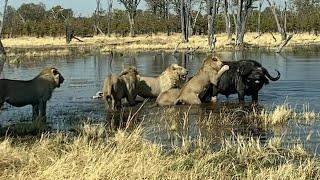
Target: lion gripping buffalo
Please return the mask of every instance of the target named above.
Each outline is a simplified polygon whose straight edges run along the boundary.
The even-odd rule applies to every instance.
[[[219,81],[217,85],[212,84],[206,93],[202,98],[202,101],[210,100],[212,96],[217,96],[219,93],[228,97],[231,94],[238,94],[239,103],[244,104],[244,96],[251,96],[253,105],[258,103],[258,93],[263,86],[269,83],[269,80],[276,81],[280,79],[280,72],[276,69],[277,75],[276,77],[272,77],[269,73],[266,68],[262,67],[261,63],[251,60],[241,60],[239,61],[224,61],[224,65],[225,64],[229,65],[229,70],[222,74]]]
[[[0,108],[5,102],[13,106],[20,107],[28,105],[32,105],[33,109],[33,118],[40,118],[45,121],[46,117],[46,109],[47,101],[50,99],[55,88],[59,88],[62,83],[64,82],[64,78],[56,68],[44,68],[34,79],[26,81],[21,80],[17,80],[1,79],[0,82]]]

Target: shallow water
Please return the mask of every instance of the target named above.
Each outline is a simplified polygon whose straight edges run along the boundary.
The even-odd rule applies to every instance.
[[[79,58],[64,58],[39,60],[22,62],[19,66],[5,64],[4,71],[5,78],[12,79],[20,79],[27,80],[33,78],[43,67],[52,66],[58,68],[66,80],[59,89],[56,89],[51,100],[49,101],[47,110],[49,123],[53,129],[63,130],[68,129],[80,123],[76,120],[82,117],[89,117],[96,121],[105,121],[107,114],[105,110],[104,102],[98,99],[92,99],[93,95],[102,88],[102,83],[106,75],[112,72],[117,73],[121,70],[123,66],[134,65],[138,68],[140,74],[148,76],[157,76],[168,66],[174,62],[186,67],[190,71],[189,76],[195,73],[201,64],[205,54],[197,54],[186,58],[181,53],[174,56],[170,53],[163,53],[149,52],[129,55],[115,54],[110,66],[110,55],[98,55]],[[218,54],[225,60],[253,59],[259,62],[268,69],[271,75],[275,76],[275,68],[279,70],[281,74],[280,80],[275,82],[271,82],[260,91],[259,98],[259,103],[265,108],[273,108],[275,105],[287,102],[298,110],[302,110],[304,104],[308,104],[311,110],[318,112],[320,111],[320,104],[318,103],[320,95],[320,53],[311,52],[285,53],[281,56],[270,52],[248,51],[246,52],[223,52]],[[276,129],[264,131],[255,130],[256,134],[262,138],[266,138],[272,136],[283,136],[289,144],[298,141],[302,141],[311,152],[315,151],[320,152],[316,147],[320,144],[318,131],[320,123],[316,122],[311,125],[306,126],[293,123],[277,131]],[[23,120],[27,117],[31,117],[31,106],[18,108],[6,105],[0,114],[1,126],[5,126]],[[213,108],[213,104],[208,104],[192,108],[189,114],[191,120],[198,119],[200,115]],[[220,95],[218,98],[218,105],[223,103],[237,105],[237,96],[233,95],[227,99],[226,97]],[[148,115],[157,115],[157,112],[162,111],[157,108],[144,108],[141,113]],[[211,132],[211,136],[223,136],[223,131],[219,132]],[[198,129],[194,128],[191,137],[196,136]],[[196,127],[196,122],[190,122],[190,127]],[[247,101],[251,100],[248,96]]]

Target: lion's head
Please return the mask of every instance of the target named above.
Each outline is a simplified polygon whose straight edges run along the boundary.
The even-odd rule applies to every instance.
[[[222,61],[217,57],[211,56],[210,56],[206,58],[203,63],[202,68],[206,69],[210,71],[215,70],[215,71],[219,71],[222,67],[224,65]]]
[[[177,64],[171,64],[165,71],[166,74],[170,74],[176,76],[178,80],[186,80],[186,75],[188,74],[188,70],[183,67],[182,67]]]
[[[44,68],[37,77],[40,78],[48,80],[51,82],[53,81],[54,86],[59,88],[62,83],[64,82],[64,78],[58,70],[59,69],[53,68],[55,67],[52,67],[48,68]]]

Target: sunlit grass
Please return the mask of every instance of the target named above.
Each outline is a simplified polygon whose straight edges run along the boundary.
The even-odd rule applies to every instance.
[[[300,112],[290,106],[286,103],[285,103],[281,105],[277,105],[274,109],[275,110],[269,110],[263,109],[258,116],[259,117],[261,118],[262,122],[266,125],[276,125],[283,124],[289,121],[289,120],[302,121],[307,122],[305,123],[311,122],[319,118],[319,113],[315,113],[314,111],[310,110],[309,105],[303,105],[303,110]]]
[[[139,35],[133,38],[131,37],[102,36],[86,37],[81,39],[85,42],[80,42],[73,40],[68,46],[66,43],[64,37],[45,37],[41,38],[31,37],[23,37],[3,39],[3,45],[9,49],[9,56],[10,54],[10,49],[15,48],[31,48],[26,54],[28,56],[41,56],[42,54],[63,55],[71,53],[68,49],[63,49],[63,47],[74,46],[95,46],[97,50],[100,48],[101,52],[107,52],[112,50],[119,51],[132,51],[136,52],[141,51],[154,51],[158,50],[173,51],[181,40],[179,32],[169,36],[163,33],[159,33],[158,35],[149,36],[143,35]],[[251,33],[247,32],[245,36],[244,42],[249,45],[256,47],[261,47],[275,49],[281,42],[281,38],[280,34],[275,33],[274,36],[276,39],[275,41],[270,33],[265,33],[258,37],[258,33]],[[180,43],[177,50],[185,50],[191,47],[191,51],[195,49],[206,52],[208,50],[207,45],[207,36],[203,35],[202,36],[196,35],[190,37],[189,43]],[[320,36],[306,33],[301,33],[299,34],[295,34],[287,46],[315,44],[320,42]],[[216,34],[217,40],[216,45],[216,49],[224,49],[233,48],[232,44],[225,33]],[[53,48],[53,50],[47,50],[40,53],[41,48]],[[59,49],[54,50],[55,47],[61,47]],[[40,48],[38,50],[33,48]],[[16,55],[15,53],[10,55]]]
[[[269,143],[263,144],[257,139],[235,135],[220,142],[221,146],[218,150],[212,150],[206,139],[200,136],[192,140],[185,139],[181,146],[173,146],[169,152],[160,144],[154,144],[142,138],[145,129],[139,127],[130,132],[119,130],[112,132],[102,130],[104,125],[85,124],[80,130],[79,134],[69,134],[59,133],[47,134],[27,141],[8,137],[0,142],[0,179],[7,179],[222,179],[238,178],[259,179],[274,179],[280,177],[284,179],[318,179],[320,174],[320,159],[310,155],[299,145],[284,150],[281,145],[281,138],[269,139]]]
[[[236,128],[247,127],[266,127],[286,124],[291,120],[295,120],[309,122],[318,118],[318,114],[310,110],[306,104],[300,113],[285,103],[268,110],[259,110],[240,108],[222,108],[211,111],[202,111],[191,106],[184,106],[165,108],[159,108],[159,113],[148,116],[143,116],[141,121],[132,128],[123,127],[113,128],[104,123],[90,123],[90,119],[84,119],[76,130],[71,132],[60,132],[40,134],[36,136],[15,137],[7,136],[0,141],[0,179],[230,179],[234,178],[255,179],[276,179],[280,177],[284,179],[315,179],[320,178],[320,159],[310,154],[299,143],[287,148],[282,144],[283,140],[278,137],[260,141],[258,137],[247,134],[243,134]],[[204,130],[215,136],[217,130],[225,131],[225,128],[230,128],[230,133],[226,133],[213,141],[211,136],[207,136]],[[146,125],[150,120],[155,128],[161,128],[160,134],[156,133],[154,127]],[[165,136],[169,137],[171,142],[156,140]],[[196,113],[200,113],[195,121],[189,117]],[[199,133],[193,133],[199,129]],[[126,123],[128,127],[131,123]]]

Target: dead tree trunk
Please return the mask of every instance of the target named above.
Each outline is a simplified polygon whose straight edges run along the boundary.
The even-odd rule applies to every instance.
[[[248,17],[252,9],[252,6],[253,0],[237,0],[236,9],[235,27],[236,34],[235,45],[238,46],[238,47],[243,45],[244,36],[246,29],[246,25]]]
[[[170,14],[169,10],[170,0],[165,0],[164,4],[165,2],[164,9],[165,13],[165,17],[164,17],[166,22],[167,30],[167,36],[170,36],[171,34],[171,27],[169,23],[170,18]]]
[[[212,51],[214,49],[216,41],[215,32],[215,26],[214,24],[216,15],[217,1],[215,0],[206,0],[206,9],[207,13],[208,29],[208,45],[209,51]]]
[[[103,31],[101,30],[99,26],[100,25],[101,7],[100,9],[101,5],[101,0],[96,0],[96,4],[95,17],[95,25],[94,23],[95,34],[101,34],[105,35]]]
[[[7,6],[8,0],[5,0],[4,8],[2,18],[0,25],[0,54],[1,56],[5,56],[6,53],[3,45],[1,40],[2,38],[3,29],[6,15]],[[1,70],[0,73],[1,75]]]
[[[113,1],[114,0],[107,0],[107,34],[110,38],[111,34],[111,29],[112,17]]]
[[[257,30],[258,34],[257,37],[254,38],[257,38],[261,36],[261,10],[263,3],[264,0],[260,0],[259,2],[259,6],[258,21],[258,25]]]
[[[282,21],[280,21],[278,16],[276,10],[275,2],[273,2],[273,6],[270,1],[271,0],[267,0],[268,3],[271,8],[271,10],[274,16],[277,26],[278,31],[281,35],[281,39],[282,41],[281,43],[275,52],[278,53],[280,53],[285,46],[286,46],[293,36],[293,34],[289,35],[288,34],[286,28],[287,22],[286,15],[287,7],[287,3],[285,0],[285,6],[283,11],[280,16],[281,20]]]
[[[135,36],[135,19],[137,10],[137,6],[138,6],[141,0],[119,0],[125,7],[128,14],[129,23],[130,29],[130,36],[133,37]]]
[[[4,64],[6,60],[6,52],[3,45],[1,40],[2,38],[2,33],[5,20],[6,12],[7,8],[7,4],[8,0],[5,0],[4,9],[1,22],[0,25],[0,79],[2,79],[4,77],[3,72]]]
[[[198,11],[195,18],[194,19],[192,27],[193,33],[195,30],[195,26],[199,15],[202,9],[203,2],[201,1],[199,5]]]
[[[229,12],[228,0],[224,0],[224,7],[223,16],[224,14],[225,24],[226,30],[225,30],[228,35],[228,42],[231,42],[232,40],[231,25],[231,20]]]
[[[188,15],[187,8],[185,2],[185,0],[181,0],[180,5],[180,10],[181,26],[181,32],[182,30],[181,38],[182,42],[188,42],[189,40],[189,36],[188,19]]]

